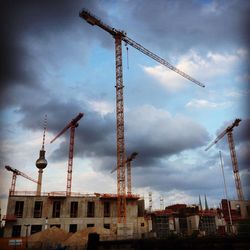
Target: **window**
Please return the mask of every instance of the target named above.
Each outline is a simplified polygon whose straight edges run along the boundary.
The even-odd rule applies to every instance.
[[[141,227],[144,227],[144,223],[141,223]]]
[[[24,201],[16,201],[15,208],[15,216],[18,218],[22,218],[23,216]]]
[[[110,217],[110,203],[108,202],[104,202],[104,217]]]
[[[41,201],[35,201],[34,210],[34,218],[41,218],[42,216],[42,208],[43,202]]]
[[[52,224],[50,225],[51,229],[53,227],[61,228],[61,225],[59,224]]]
[[[69,227],[69,232],[71,233],[75,233],[77,230],[77,224],[70,224]]]
[[[78,202],[71,202],[70,215],[70,217],[75,218],[77,217],[78,213]]]
[[[109,229],[110,229],[110,224],[104,224],[104,228]]]
[[[250,206],[247,205],[246,208],[248,217],[250,217]]]
[[[21,225],[13,225],[12,230],[12,237],[20,237],[21,235]]]
[[[88,202],[87,211],[87,217],[94,217],[95,207],[95,203],[93,202]]]
[[[32,234],[42,231],[42,225],[31,225],[31,234]]]
[[[61,202],[59,201],[54,201],[53,204],[53,208],[52,217],[55,218],[59,218],[60,216],[60,212]]]
[[[94,227],[96,225],[92,224],[87,224],[87,227]]]

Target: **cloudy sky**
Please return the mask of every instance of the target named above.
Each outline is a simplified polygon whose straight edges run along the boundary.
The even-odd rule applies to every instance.
[[[237,118],[242,118],[240,125],[234,129],[234,136],[244,194],[249,200],[250,158],[249,154],[250,140],[250,116],[247,101],[250,95],[249,80],[249,21],[250,2],[243,0],[155,0],[123,0],[119,1],[109,0],[68,1],[64,0],[44,1],[46,0],[28,1],[1,1],[0,23],[1,27],[1,91],[0,106],[1,112],[0,191],[1,205],[4,214],[12,174],[4,169],[4,165],[9,165],[37,179],[37,169],[35,165],[42,144],[43,122],[46,113],[48,118],[45,150],[49,166],[44,170],[42,192],[66,191],[67,166],[69,139],[69,130],[52,144],[48,142],[80,112],[85,113],[76,131],[72,191],[87,193],[116,193],[116,173],[110,174],[116,163],[115,67],[114,39],[99,27],[90,25],[78,16],[81,8],[86,8],[97,16],[105,23],[117,29],[126,31],[128,36],[207,86],[202,88],[178,75],[131,47],[123,45],[124,93],[125,123],[125,140],[127,156],[136,150],[139,154],[132,164],[132,184],[133,192],[144,196],[147,206],[149,190],[153,196],[153,208],[159,208],[160,197],[164,198],[164,205],[179,203],[198,204],[198,196],[206,194],[210,207],[218,206],[220,199],[225,197],[221,170],[219,160],[219,150],[222,151],[229,197],[233,199],[237,198],[229,150],[226,137],[208,151],[203,151],[213,139]],[[16,190],[36,191],[36,184],[18,176]]]

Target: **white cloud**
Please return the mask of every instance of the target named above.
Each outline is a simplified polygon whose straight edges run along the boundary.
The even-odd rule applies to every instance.
[[[202,12],[207,15],[213,14],[215,15],[219,15],[222,11],[222,5],[219,5],[218,2],[214,1],[210,2],[212,3],[206,4],[204,5],[202,9]]]
[[[176,67],[199,81],[204,82],[214,77],[223,75],[227,76],[232,68],[244,58],[247,56],[248,52],[242,49],[238,49],[231,54],[219,53],[208,52],[204,57],[195,50],[191,50],[186,54],[179,58],[179,62],[177,63]],[[177,91],[181,89],[185,86],[187,86],[187,80],[180,76],[175,72],[168,69],[162,65],[155,65],[157,66],[149,67],[143,66],[143,70],[149,75],[156,80],[156,82],[168,90],[173,91]]]
[[[150,67],[145,67],[143,68],[145,72],[151,76],[158,81],[161,85],[169,90],[175,91],[180,89],[183,88],[183,80],[178,80],[177,82],[178,77],[174,71],[169,71],[171,70],[166,69],[166,67],[162,65],[156,65],[158,66]]]
[[[234,98],[246,96],[250,94],[250,89],[246,89],[248,90],[232,90],[226,93],[226,96],[231,97],[236,97]]]
[[[221,103],[211,102],[207,100],[201,99],[193,99],[185,105],[188,108],[225,108],[230,106],[232,104],[229,102],[223,102]]]
[[[111,104],[111,103],[104,101],[89,101],[89,103],[92,109],[97,112],[101,114],[103,116],[109,113],[113,113],[114,111],[114,105]]]

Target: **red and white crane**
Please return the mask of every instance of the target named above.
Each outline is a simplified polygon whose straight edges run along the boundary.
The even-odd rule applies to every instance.
[[[233,129],[238,126],[241,120],[242,119],[235,119],[235,121],[222,132],[221,132],[215,140],[211,142],[205,150],[206,151],[208,150],[221,139],[227,134],[228,141],[230,152],[232,163],[234,176],[238,200],[244,200],[243,192],[240,177],[239,172],[238,165],[235,148],[233,136]]]
[[[67,180],[66,195],[69,196],[71,195],[72,174],[73,161],[74,147],[74,142],[75,128],[79,125],[78,121],[82,118],[84,114],[82,113],[80,113],[63,129],[62,130],[50,143],[52,143],[59,137],[63,134],[69,129],[70,129],[70,139],[69,150],[68,165]]]
[[[16,182],[17,175],[19,175],[25,178],[38,184],[38,181],[30,177],[24,173],[7,165],[6,167],[5,165],[5,169],[12,172],[13,173],[12,178],[11,187],[9,191],[9,196],[14,195],[15,190]]]
[[[116,29],[104,23],[86,9],[82,9],[79,14],[80,17],[86,20],[89,24],[98,26],[107,32],[112,35],[115,40],[115,50],[116,72],[116,123],[117,145],[117,182],[118,212],[118,222],[126,224],[126,195],[125,172],[126,154],[125,150],[124,131],[124,112],[123,89],[124,88],[123,81],[122,52],[122,41],[130,45],[146,55],[189,80],[202,87],[206,87],[202,83],[198,81],[172,65],[165,60],[148,50],[144,47],[127,36],[125,32]]]

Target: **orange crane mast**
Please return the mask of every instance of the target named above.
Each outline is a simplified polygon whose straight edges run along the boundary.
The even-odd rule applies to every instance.
[[[38,181],[30,177],[24,173],[20,171],[9,166],[5,166],[5,169],[12,172],[13,173],[12,178],[11,187],[9,191],[9,195],[11,196],[14,195],[15,190],[16,182],[17,175],[19,175],[27,179],[36,183],[38,183]]]
[[[71,196],[71,192],[72,176],[73,161],[74,147],[74,142],[75,128],[79,125],[78,121],[82,118],[84,114],[83,113],[79,113],[57,136],[52,140],[51,141],[50,143],[52,143],[59,137],[63,134],[69,129],[70,129],[70,137],[69,152],[68,163],[67,182],[66,192],[66,196]]]
[[[133,152],[127,159],[126,161],[127,165],[127,195],[132,195],[132,182],[131,178],[132,180],[131,167],[131,163],[135,158],[138,154],[137,152]]]
[[[234,141],[233,136],[233,129],[238,126],[241,120],[242,119],[235,119],[235,121],[222,132],[221,132],[215,140],[211,142],[205,150],[206,151],[208,150],[221,139],[227,134],[228,141],[230,152],[232,163],[233,170],[236,188],[238,199],[239,200],[244,200],[243,192],[240,177],[239,172],[237,159],[236,154]]]
[[[118,212],[118,222],[126,224],[126,196],[125,173],[125,167],[126,157],[124,135],[124,113],[123,90],[123,79],[122,56],[122,41],[130,45],[163,65],[179,74],[189,80],[202,87],[206,87],[202,83],[193,78],[175,67],[160,57],[148,50],[138,43],[127,37],[126,32],[118,30],[104,23],[86,9],[82,9],[79,14],[80,17],[86,20],[89,24],[98,26],[107,32],[112,35],[115,40],[115,50],[116,72],[116,120],[117,148],[117,182]]]
[[[135,158],[138,154],[137,152],[133,152],[126,160],[126,162],[125,162],[127,166],[127,195],[132,195],[132,183],[131,185],[132,180],[130,179],[132,179],[131,168],[131,163]],[[115,168],[110,172],[112,173],[116,171],[117,169],[117,167]]]

